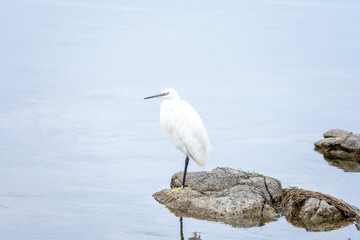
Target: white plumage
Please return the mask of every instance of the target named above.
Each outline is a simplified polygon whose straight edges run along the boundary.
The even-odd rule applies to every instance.
[[[208,153],[210,146],[210,142],[201,118],[189,103],[181,99],[175,89],[165,89],[159,94],[144,98],[147,99],[158,97],[162,97],[166,99],[161,103],[160,116],[160,123],[164,131],[170,135],[176,148],[183,152],[186,156],[182,187],[171,191],[169,194],[175,191],[178,191],[185,188],[185,181],[187,168],[189,160],[189,157],[193,159],[199,167],[203,168],[207,162],[208,158]]]
[[[160,123],[164,131],[170,135],[176,148],[183,152],[184,154],[189,156],[196,162],[199,167],[203,168],[208,160],[208,153],[210,146],[210,142],[201,118],[189,103],[185,100],[181,100],[175,89],[166,89],[161,93],[169,93],[163,97],[167,98],[161,103],[160,118]]]

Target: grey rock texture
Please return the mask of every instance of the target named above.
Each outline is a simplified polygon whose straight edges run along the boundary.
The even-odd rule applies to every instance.
[[[340,228],[348,225],[353,224],[353,220],[346,218],[341,211],[332,205],[323,200],[315,198],[308,198],[301,207],[296,207],[292,206],[287,211],[286,217],[288,221],[292,223],[293,225],[302,227],[310,231],[328,231]]]
[[[296,226],[305,228],[309,231],[328,231],[340,228],[352,224],[356,218],[360,216],[360,212],[357,208],[329,195],[311,191],[295,188],[284,189],[282,205],[283,214],[289,222]]]
[[[328,131],[323,134],[324,138],[328,138],[341,137],[346,137],[351,134],[352,134],[352,132],[344,130],[338,129],[333,129]]]
[[[305,219],[312,222],[313,223],[317,224],[327,222],[332,222],[342,220],[345,218],[340,211],[340,210],[329,204],[325,201],[317,198],[308,198],[305,202],[303,206],[300,210],[298,216],[303,219]]]
[[[166,205],[171,211],[178,215],[215,221],[220,221],[238,227],[244,227],[259,226],[267,222],[275,220],[279,216],[272,206],[279,205],[281,200],[283,191],[281,187],[281,183],[276,179],[259,174],[245,172],[228,168],[217,168],[212,171],[206,172],[190,172],[187,174],[186,185],[192,189],[183,189],[178,193],[174,193],[168,196],[170,189],[165,189],[152,195],[159,202]],[[171,182],[171,188],[181,187],[182,172],[180,172],[173,175]]]
[[[289,222],[296,226],[303,227],[310,231],[328,231],[348,225],[360,220],[360,213],[358,209],[332,196],[316,192],[295,188],[290,188],[282,189],[280,181],[257,173],[253,173],[245,172],[229,168],[217,168],[213,170],[205,172],[190,172],[187,174],[186,185],[192,189],[184,189],[177,193],[176,192],[169,195],[170,189],[165,189],[153,194],[153,197],[159,202],[164,205],[173,213],[178,216],[182,216],[213,221],[219,221],[237,227],[244,227],[261,226],[268,222],[276,220],[280,215],[284,215]],[[177,188],[181,186],[183,172],[178,172],[172,176],[171,183],[171,188]]]
[[[315,144],[315,150],[323,154],[325,159],[328,161],[332,160],[337,161],[341,160],[344,161],[352,161],[360,164],[360,134],[354,134],[348,131],[338,129],[334,129],[328,131],[324,133],[324,139],[319,140]],[[359,167],[359,164],[336,164],[340,167],[343,165],[345,171],[358,171]]]

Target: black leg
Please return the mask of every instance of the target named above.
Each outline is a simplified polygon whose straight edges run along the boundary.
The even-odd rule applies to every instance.
[[[184,218],[180,217],[180,234],[181,240],[184,240],[183,229],[183,219]]]
[[[187,169],[189,161],[189,157],[187,155],[185,161],[185,166],[183,176],[183,180],[182,185],[185,189],[185,181]]]

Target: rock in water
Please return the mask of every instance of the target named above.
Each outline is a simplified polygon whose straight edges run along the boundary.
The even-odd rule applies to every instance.
[[[325,159],[332,165],[336,166],[345,170],[346,171],[352,171],[356,172],[360,171],[360,134],[354,134],[351,132],[339,129],[334,129],[328,131],[324,133],[324,139],[319,140],[315,144],[315,150],[323,154]]]
[[[177,193],[173,193],[168,196],[170,189],[165,189],[159,192],[154,193],[153,196],[157,201],[167,206],[173,212],[178,215],[215,221],[219,221],[239,227],[245,227],[258,226],[262,225],[266,222],[272,221],[279,217],[274,207],[280,204],[283,192],[280,181],[257,173],[250,173],[228,168],[218,168],[207,172],[189,172],[186,177],[186,185],[192,189],[184,189]],[[182,177],[183,173],[179,172],[174,174],[171,180],[171,188],[181,187]]]
[[[215,221],[220,221],[236,227],[245,227],[260,226],[268,222],[276,220],[279,214],[284,215],[289,222],[296,226],[305,228],[309,231],[328,231],[349,225],[356,221],[359,228],[360,222],[360,212],[357,208],[346,203],[341,200],[326,194],[297,188],[293,187],[282,189],[280,181],[257,173],[250,173],[228,168],[217,168],[209,172],[189,172],[187,176],[187,185],[192,189],[184,189],[177,193],[173,193],[168,196],[170,189],[165,189],[159,192],[154,193],[153,196],[157,201],[165,205],[170,211],[179,216],[193,217],[194,218]],[[179,172],[174,174],[171,180],[171,188],[176,188],[181,186],[183,173]]]
[[[351,134],[353,134],[352,132],[344,130],[338,129],[333,129],[328,131],[323,134],[324,138],[329,138],[342,137],[346,137]]]
[[[283,215],[285,215],[287,220],[296,226],[305,228],[309,231],[328,231],[340,228],[352,224],[356,218],[360,216],[360,212],[357,208],[329,195],[307,190],[292,187],[284,190],[284,195],[282,200],[282,204]]]

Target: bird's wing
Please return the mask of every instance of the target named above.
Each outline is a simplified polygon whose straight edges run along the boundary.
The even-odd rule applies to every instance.
[[[205,128],[202,121],[200,117],[190,104],[183,100],[180,100],[176,106],[176,109],[174,118],[175,127],[174,125],[175,133],[185,146],[189,155],[197,164],[199,166],[203,168],[207,161],[210,144]]]

